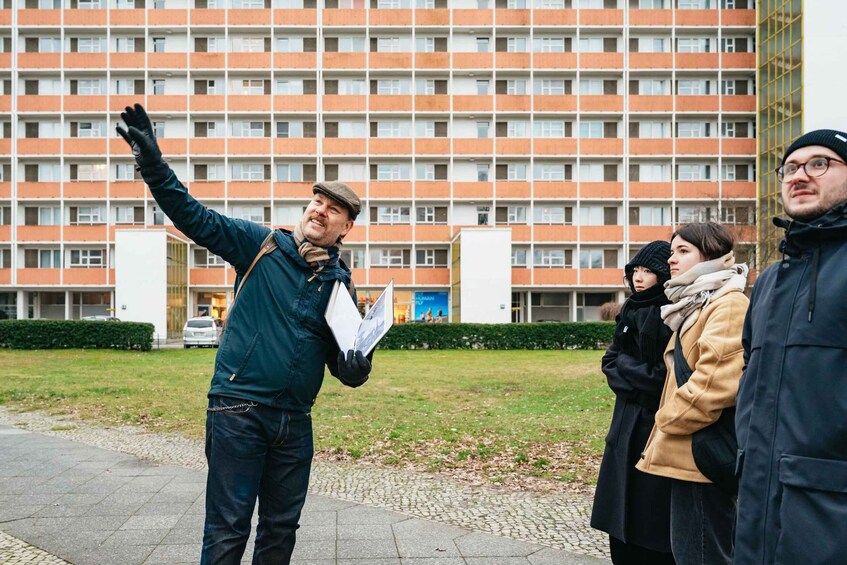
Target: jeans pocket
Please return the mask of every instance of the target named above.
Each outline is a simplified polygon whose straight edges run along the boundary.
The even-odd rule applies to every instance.
[[[782,490],[782,496],[779,511],[780,526],[775,553],[775,565],[783,565],[802,563],[842,563],[847,550],[847,461],[818,459],[784,454],[779,461],[779,479]],[[809,532],[821,532],[821,536],[815,536],[815,543],[810,543]]]

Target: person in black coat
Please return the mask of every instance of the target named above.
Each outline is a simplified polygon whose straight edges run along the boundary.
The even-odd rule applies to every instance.
[[[609,533],[612,562],[616,565],[627,564],[659,565],[674,564],[670,543],[670,480],[641,472],[634,468],[651,432],[666,376],[663,354],[672,333],[660,317],[660,306],[670,303],[664,293],[664,284],[670,277],[668,262],[671,252],[669,242],[655,241],[645,246],[625,267],[625,280],[633,293],[624,304],[618,317],[613,342],[602,359],[602,369],[616,398],[612,420],[600,469],[591,519],[591,527]]]

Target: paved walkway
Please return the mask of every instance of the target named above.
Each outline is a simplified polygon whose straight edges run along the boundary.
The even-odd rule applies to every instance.
[[[141,433],[132,428],[111,430],[58,425],[55,419],[31,414],[20,416],[0,412],[0,475],[0,533],[0,563],[63,563],[54,555],[73,564],[197,563],[202,532],[205,473],[198,442]],[[572,524],[558,524],[545,530],[564,530],[564,534],[531,543],[523,540],[545,537],[528,525],[542,520],[548,499],[526,495],[508,495],[510,508],[503,508],[503,494],[457,486],[433,477],[416,477],[413,481],[397,479],[409,474],[382,469],[317,464],[302,521],[294,562],[299,565],[360,564],[376,565],[595,564],[609,562],[584,553],[605,554],[602,537],[584,528],[585,509],[579,506]],[[144,449],[155,450],[160,459],[176,459],[167,465],[140,458]],[[110,444],[136,453],[132,455],[88,444]],[[25,419],[31,428],[26,430],[8,424]],[[491,519],[489,508],[497,503],[502,507]],[[549,546],[568,546],[571,552]]]

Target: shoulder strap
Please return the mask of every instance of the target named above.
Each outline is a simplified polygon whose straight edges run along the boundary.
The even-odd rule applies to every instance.
[[[682,387],[689,379],[693,372],[686,360],[683,352],[679,332],[678,330],[676,333],[676,339],[674,347],[674,371],[677,384],[678,387]]]
[[[271,252],[279,246],[274,238],[274,232],[272,229],[271,231],[262,243],[259,251],[249,267],[241,279],[236,289],[235,296],[229,310],[232,311],[239,294],[246,280],[261,257]]]

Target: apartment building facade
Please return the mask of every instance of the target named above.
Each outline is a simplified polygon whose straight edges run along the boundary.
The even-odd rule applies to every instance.
[[[448,320],[451,295],[451,242],[461,229],[511,228],[512,321],[595,320],[601,303],[624,298],[622,267],[646,241],[668,237],[675,225],[712,219],[735,225],[743,259],[755,245],[756,183],[755,9],[750,0],[324,0],[25,0],[0,5],[0,308],[8,318],[66,318],[121,309],[115,302],[115,232],[127,228],[172,228],[140,181],[127,147],[113,132],[122,107],[139,101],[150,111],[164,154],[192,194],[214,210],[271,226],[290,226],[300,218],[314,180],[344,180],[363,195],[365,209],[342,247],[364,303],[393,278],[397,323],[428,318],[427,303]],[[235,272],[207,250],[188,243],[187,315],[202,311],[224,316],[231,299]]]

